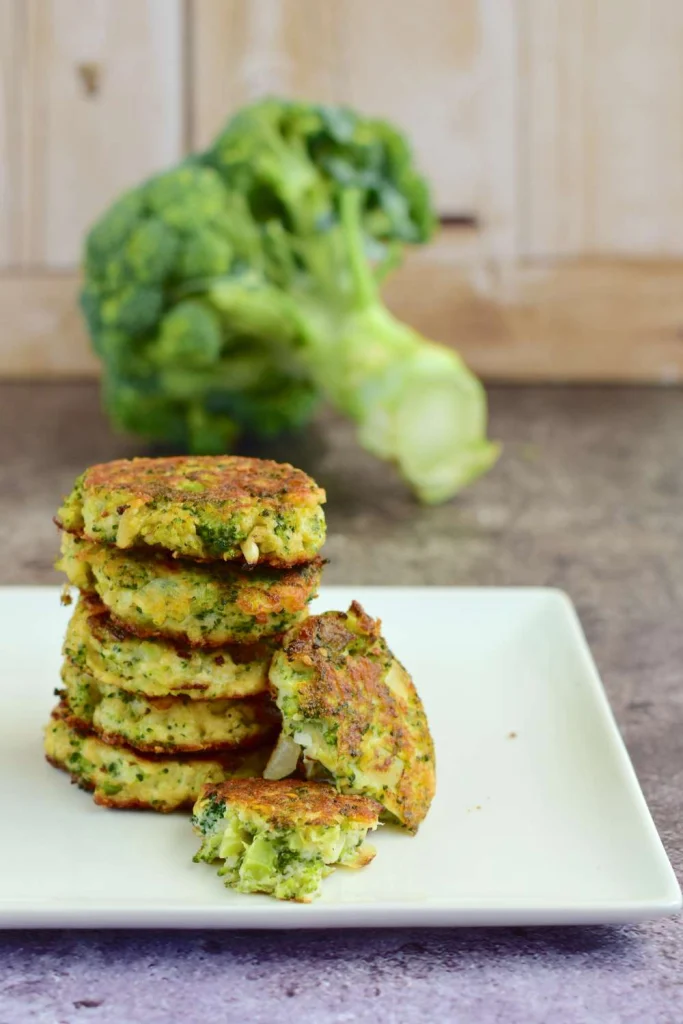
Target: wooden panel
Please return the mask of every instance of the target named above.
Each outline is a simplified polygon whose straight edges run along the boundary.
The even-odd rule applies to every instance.
[[[98,363],[91,351],[77,303],[79,281],[76,274],[23,274],[0,275],[0,376],[22,376],[47,377],[86,374],[91,375],[97,372]]]
[[[477,0],[421,0],[419,5],[391,0],[346,0],[342,4],[334,0],[192,0],[192,145],[206,146],[231,111],[245,102],[268,93],[350,104],[368,113],[390,117],[406,130],[433,185],[440,211],[447,214],[473,214],[479,194],[480,158],[478,104],[481,75],[479,64],[479,20]]]
[[[594,108],[591,117],[591,143],[597,186],[591,189],[591,218],[594,228],[589,244],[597,251],[683,254],[683,5],[677,0],[605,0],[595,6]]]
[[[20,227],[18,213],[21,201],[21,190],[20,159],[21,147],[20,124],[20,74],[23,32],[21,0],[0,0],[0,267],[9,266],[13,253],[18,250]]]
[[[20,87],[22,119],[21,178],[27,183],[21,194],[21,241],[10,256],[13,265],[62,267],[77,263],[84,229],[120,191],[155,170],[176,160],[182,152],[183,118],[182,91],[182,0],[24,0],[22,11],[23,46],[25,51]]]
[[[329,0],[190,0],[192,85],[191,90],[191,148],[205,147],[234,110],[257,97],[270,94],[314,98],[324,102],[333,102],[338,92],[340,57],[336,29],[338,18],[337,5]]]
[[[23,0],[0,0],[0,267],[8,267],[23,249],[23,234],[22,211],[29,182],[23,171],[27,156],[26,117],[25,105],[28,94],[29,63],[28,44],[29,17],[27,8],[23,6]]]
[[[406,131],[431,182],[437,206],[442,214],[474,213],[478,209],[481,162],[479,103],[481,79],[481,28],[477,0],[422,0],[410,3],[397,3],[393,0],[349,0],[337,5],[343,12],[342,36],[337,42],[341,60],[340,99],[368,113],[380,114],[393,120]]]
[[[575,254],[582,252],[663,255],[683,254],[683,5],[677,0],[533,0],[520,0],[520,156],[522,251],[528,255]]]
[[[481,164],[480,194],[477,209],[483,233],[483,242],[488,259],[495,265],[501,290],[505,289],[510,268],[517,256],[519,244],[518,119],[518,71],[517,60],[519,21],[516,0],[479,0],[482,25],[482,51],[481,56],[482,78],[479,108]]]
[[[431,248],[415,252],[387,283],[386,300],[398,315],[430,337],[458,348],[472,368],[486,379],[514,381],[611,381],[671,383],[683,381],[683,349],[680,326],[683,321],[683,260],[652,260],[583,258],[572,261],[541,260],[521,262],[502,279],[477,238],[473,236],[465,249],[459,235],[447,231]]]
[[[520,0],[519,69],[520,113],[519,123],[520,233],[520,252],[529,256],[577,254],[586,245],[588,233],[587,191],[589,187],[586,144],[590,52],[587,36],[587,2],[558,0]]]
[[[511,270],[503,280],[486,255],[481,236],[475,231],[450,229],[428,250],[416,251],[388,282],[385,296],[395,312],[429,337],[458,348],[472,368],[489,380],[683,382],[683,346],[679,337],[683,317],[683,261],[625,260],[528,261]],[[97,369],[76,306],[78,280],[76,274],[24,277],[0,276],[0,376],[91,374]]]

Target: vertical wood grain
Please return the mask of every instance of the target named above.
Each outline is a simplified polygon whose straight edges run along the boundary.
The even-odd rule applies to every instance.
[[[26,24],[26,58],[23,70],[21,176],[26,184],[22,192],[20,266],[69,267],[78,261],[84,229],[121,191],[152,172],[174,162],[181,155],[183,111],[182,8],[180,0],[25,0],[22,9]]]
[[[233,110],[258,96],[273,94],[349,104],[366,113],[391,118],[406,131],[433,186],[437,204],[442,214],[473,215],[480,179],[478,103],[479,73],[479,21],[477,0],[421,0],[419,5],[391,0],[266,0],[192,0],[192,144],[199,147],[207,144]]]
[[[191,144],[193,149],[206,146],[231,114],[239,107],[264,95],[280,95],[332,102],[338,97],[341,59],[338,30],[339,9],[331,0],[190,0],[191,48]]]
[[[430,181],[438,210],[445,215],[474,214],[479,197],[479,182],[482,169],[479,128],[481,29],[477,0],[422,0],[418,3],[397,3],[393,0],[348,0],[339,6],[343,12],[342,35],[337,44],[342,50],[342,78],[339,84],[340,99],[365,112],[390,118],[406,132]]]
[[[25,33],[20,0],[0,0],[0,268],[11,265],[20,247],[20,224],[18,213],[21,202],[21,187],[20,156],[21,152],[20,75],[21,60],[24,52]]]
[[[568,3],[563,0],[519,0],[519,111],[520,251],[524,256],[571,255],[581,251],[587,240],[590,180],[587,131],[592,83],[589,5],[582,0]]]
[[[481,76],[479,114],[479,138],[482,171],[480,176],[478,209],[483,233],[483,254],[489,270],[490,284],[503,298],[507,289],[508,271],[518,256],[519,238],[519,156],[518,49],[519,18],[517,0],[480,0],[479,5],[482,29]]]
[[[683,254],[683,4],[674,0],[520,0],[520,111],[521,251],[530,256],[621,253],[654,256]]]
[[[598,251],[638,252],[652,254],[683,252],[683,5],[677,0],[605,0],[595,6],[593,75],[594,81],[594,106],[590,117],[595,186],[591,191],[592,206],[590,247]]]
[[[18,169],[16,165],[16,155],[18,147],[16,110],[17,106],[16,89],[17,70],[15,64],[18,32],[17,25],[19,8],[16,0],[0,0],[0,268],[8,267],[15,244],[15,229],[13,221],[13,210],[18,188]]]

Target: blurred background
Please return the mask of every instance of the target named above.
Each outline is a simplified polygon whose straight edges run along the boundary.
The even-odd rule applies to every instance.
[[[363,112],[386,115],[405,130],[434,189],[442,229],[434,243],[412,254],[386,287],[389,306],[427,335],[456,346],[484,380],[676,382],[683,367],[683,3],[671,0],[371,0],[0,0],[0,377],[93,375],[97,372],[77,307],[78,263],[84,230],[122,190],[209,141],[232,110],[266,93],[349,103]]]

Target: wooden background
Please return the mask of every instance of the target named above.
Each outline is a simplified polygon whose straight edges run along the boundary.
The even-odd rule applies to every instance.
[[[490,379],[639,380],[676,383],[683,372],[683,2],[677,0],[371,0],[0,0],[0,375],[82,374],[96,371],[76,306],[79,252],[84,229],[121,190],[209,140],[232,109],[266,92],[344,102],[394,118],[409,133],[432,184],[444,226],[435,244],[412,254],[387,286],[387,300],[403,317],[433,337],[458,347],[474,369]]]

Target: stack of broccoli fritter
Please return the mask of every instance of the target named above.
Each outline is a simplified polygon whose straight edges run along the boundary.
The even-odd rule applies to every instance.
[[[308,616],[308,604],[316,595],[324,563],[319,554],[325,539],[324,492],[305,474],[289,465],[232,456],[121,460],[92,467],[79,478],[55,520],[62,531],[60,567],[80,593],[65,634],[60,699],[45,730],[46,757],[105,806],[170,811],[195,803],[192,824],[203,841],[195,861],[222,862],[219,873],[230,888],[308,902],[318,894],[320,881],[338,866],[361,868],[375,856],[365,837],[382,820],[415,832],[426,815],[435,791],[434,749],[425,712],[413,682],[382,637],[379,623],[353,601],[348,611]]]
[[[231,778],[261,776],[280,727],[280,715],[268,692],[268,669],[279,637],[306,617],[308,604],[317,591],[323,564],[318,553],[325,539],[324,492],[304,473],[288,465],[254,459],[226,456],[122,460],[90,468],[79,478],[56,518],[62,531],[62,556],[58,565],[80,593],[65,639],[60,700],[47,727],[45,745],[48,759],[94,795],[95,802],[113,807],[144,807],[166,812],[194,802],[204,786]]]

